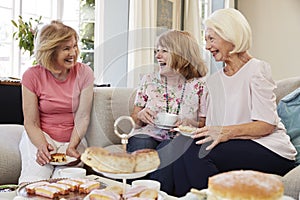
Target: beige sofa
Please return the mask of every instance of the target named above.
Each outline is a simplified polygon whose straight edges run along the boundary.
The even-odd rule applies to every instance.
[[[120,148],[120,139],[115,135],[113,126],[115,121],[119,116],[130,115],[133,107],[133,102],[135,94],[135,90],[131,88],[101,88],[94,88],[94,101],[91,116],[91,121],[86,136],[89,146],[96,146],[105,147],[113,149]],[[18,145],[23,129],[23,127],[19,125],[0,125],[0,184],[9,183],[17,183],[21,168],[20,154],[18,149]],[[300,165],[282,178],[285,185],[285,193],[297,199],[300,191]],[[291,78],[277,81],[278,86],[275,92],[278,100],[287,94],[299,87],[300,87],[300,77]],[[125,126],[120,128],[125,132],[128,132],[128,127]]]

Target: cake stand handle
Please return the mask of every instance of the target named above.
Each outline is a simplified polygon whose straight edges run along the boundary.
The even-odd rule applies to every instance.
[[[114,131],[117,136],[121,138],[121,142],[123,147],[123,149],[126,153],[126,149],[129,137],[133,134],[135,127],[135,123],[133,119],[129,116],[119,116],[121,117],[117,118],[114,124]],[[123,120],[129,120],[131,124],[132,127],[129,133],[124,133],[120,134],[118,130],[118,125],[120,121],[122,121]]]
[[[127,185],[126,178],[124,178],[122,179],[123,183],[123,194],[127,193],[126,192]]]

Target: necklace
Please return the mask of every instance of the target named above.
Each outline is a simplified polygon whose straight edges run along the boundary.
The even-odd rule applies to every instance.
[[[167,77],[165,77],[165,85],[166,101],[166,112],[169,113],[169,96],[167,86],[168,85],[167,82]],[[185,80],[181,95],[180,101],[178,102],[178,106],[176,112],[177,116],[178,115],[181,107],[181,103],[182,103],[185,91],[186,84],[186,80]]]

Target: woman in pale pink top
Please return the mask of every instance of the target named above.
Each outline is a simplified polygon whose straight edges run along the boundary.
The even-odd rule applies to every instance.
[[[177,162],[177,175],[175,178],[176,191],[178,196],[184,195],[192,188],[202,189],[207,188],[208,178],[213,175],[232,170],[254,170],[281,175],[285,174],[295,166],[295,160],[296,150],[292,144],[283,124],[281,123],[276,110],[276,98],[274,92],[276,86],[272,78],[270,64],[252,57],[248,52],[251,45],[252,39],[251,29],[245,17],[237,10],[231,8],[217,10],[205,21],[206,29],[205,35],[206,43],[206,49],[210,51],[215,60],[224,62],[224,67],[207,78],[207,105],[206,126],[197,130],[194,136],[195,141],[181,158],[181,162]]]
[[[51,24],[45,26],[39,31],[36,39],[35,54],[38,65],[31,67],[23,74],[22,81],[22,87],[23,107],[25,132],[24,132],[19,146],[21,154],[22,164],[22,169],[19,183],[48,179],[57,175],[57,168],[53,165],[49,164],[51,157],[51,153],[61,152],[75,159],[72,160],[79,160],[81,154],[87,146],[84,136],[88,127],[93,96],[93,86],[94,78],[92,69],[86,65],[76,62],[79,54],[78,43],[78,36],[75,30],[65,25],[58,21],[52,21]]]

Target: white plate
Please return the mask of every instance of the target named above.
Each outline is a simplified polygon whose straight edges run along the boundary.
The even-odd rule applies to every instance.
[[[100,173],[105,176],[109,178],[118,179],[133,179],[142,177],[156,170],[157,169],[154,169],[142,172],[128,173],[114,173],[102,172],[96,169],[97,168],[92,168],[94,171]]]
[[[191,132],[186,132],[182,131],[181,132],[179,128],[174,128],[174,130],[185,136],[190,137],[193,135]]]
[[[284,195],[282,199],[283,200],[295,200],[295,199],[289,196]]]
[[[66,161],[64,162],[50,162],[49,164],[58,166],[62,165],[66,165],[77,160],[76,158],[68,156],[66,156]]]

